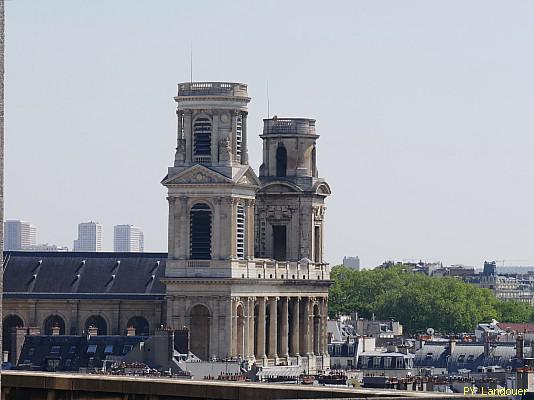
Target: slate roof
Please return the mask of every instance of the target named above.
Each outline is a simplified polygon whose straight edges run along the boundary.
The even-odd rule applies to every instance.
[[[500,366],[505,369],[509,367],[513,369],[523,366],[522,361],[516,358],[516,351],[514,343],[492,346],[487,356],[484,355],[484,344],[478,344],[472,343],[468,344],[457,344],[452,354],[449,354],[448,344],[426,344],[415,353],[414,367],[419,368],[447,368],[449,373],[454,373],[460,370],[465,369],[475,372],[482,366]],[[524,354],[530,354],[530,347],[525,346],[524,350]]]
[[[30,335],[26,337],[19,359],[18,367],[22,369],[68,371],[77,371],[81,368],[101,368],[103,360],[110,356],[121,357],[125,355],[138,343],[146,341],[148,337],[136,336],[92,336],[88,340],[87,336],[70,336],[66,335],[50,336],[34,336]],[[58,365],[51,369],[50,360],[58,360]]]
[[[4,298],[52,298],[56,299],[67,298],[140,298],[163,299],[165,287],[159,280],[165,273],[167,253],[126,253],[104,252],[49,252],[9,251],[4,253]]]

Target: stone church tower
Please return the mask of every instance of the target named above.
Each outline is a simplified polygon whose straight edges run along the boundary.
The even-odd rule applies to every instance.
[[[190,328],[191,351],[201,359],[241,357],[259,365],[300,364],[313,370],[328,366],[326,327],[329,270],[322,257],[322,220],[324,212],[323,198],[331,192],[325,182],[317,178],[315,163],[315,133],[313,120],[266,120],[264,132],[264,160],[259,179],[248,164],[247,149],[247,105],[250,100],[246,85],[238,83],[206,82],[179,83],[176,97],[178,122],[175,161],[162,183],[168,190],[169,215],[168,256],[165,278],[168,326]]]

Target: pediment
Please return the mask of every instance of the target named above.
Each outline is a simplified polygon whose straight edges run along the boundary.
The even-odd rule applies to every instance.
[[[331,190],[329,186],[326,182],[319,182],[315,187],[315,193],[319,195],[327,196],[331,194]]]
[[[299,192],[304,191],[296,185],[288,182],[278,181],[273,181],[275,182],[270,182],[264,185],[260,190],[265,193],[284,193]]]
[[[260,186],[262,184],[261,183],[252,169],[252,168],[248,167],[234,176],[234,180],[239,184],[246,185]]]
[[[199,184],[212,184],[233,183],[232,180],[219,173],[201,165],[196,165],[174,176],[165,178],[162,182],[163,185],[176,185]]]

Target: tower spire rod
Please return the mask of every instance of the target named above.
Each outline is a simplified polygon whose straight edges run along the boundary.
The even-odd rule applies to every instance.
[[[267,119],[271,118],[270,117],[270,106],[269,89],[269,82],[267,79]]]
[[[191,39],[190,46],[190,81],[192,84],[193,80],[193,43]]]

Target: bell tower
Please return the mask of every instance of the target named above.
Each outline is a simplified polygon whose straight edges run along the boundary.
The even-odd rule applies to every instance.
[[[323,252],[323,237],[325,206],[323,201],[331,192],[325,180],[318,177],[316,161],[316,142],[319,137],[315,129],[315,120],[300,118],[282,118],[264,119],[263,140],[263,163],[260,168],[261,187],[257,194],[256,221],[256,256],[270,258],[282,261],[299,261],[303,259],[319,264],[324,263]]]
[[[178,92],[175,98],[177,105],[177,145],[174,161],[162,183],[168,189],[169,221],[167,276],[222,277],[232,277],[232,260],[251,259],[254,255],[254,200],[259,181],[248,164],[247,147],[247,105],[250,100],[246,84],[221,82],[178,83]]]

